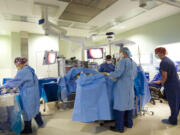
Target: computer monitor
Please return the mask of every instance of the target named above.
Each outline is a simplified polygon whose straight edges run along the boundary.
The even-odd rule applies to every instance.
[[[103,57],[103,48],[91,48],[87,50],[87,58],[90,59],[102,59]]]
[[[43,63],[44,65],[55,64],[56,62],[57,56],[57,52],[55,51],[45,51],[44,59]]]

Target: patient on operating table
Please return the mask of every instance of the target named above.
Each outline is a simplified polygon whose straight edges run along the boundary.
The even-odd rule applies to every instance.
[[[150,83],[149,81],[149,86],[157,88],[161,88],[161,84],[159,82],[161,79],[161,75],[159,71],[154,77],[152,81]]]
[[[161,78],[161,74],[159,71],[154,77],[152,81],[150,82],[149,83],[149,88],[151,93],[152,99],[150,100],[154,101],[152,100],[157,98],[158,95],[159,99],[161,98],[166,99],[166,97],[163,89],[161,89],[162,86],[160,82]]]

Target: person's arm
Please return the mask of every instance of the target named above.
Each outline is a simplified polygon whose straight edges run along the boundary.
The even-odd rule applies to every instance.
[[[167,79],[167,72],[163,71],[161,71],[162,78],[160,79],[162,80],[154,81],[152,82],[156,84],[162,84],[163,86]]]
[[[111,68],[114,72],[115,68],[114,64],[111,64]]]
[[[23,82],[21,78],[19,78],[16,76],[15,78],[7,82],[3,87],[4,88],[19,88],[19,87]]]
[[[161,76],[161,80],[156,83],[157,84],[158,83],[164,85],[164,84],[167,80],[167,76],[169,68],[169,63],[165,62],[162,62],[160,65]]]
[[[167,78],[167,72],[163,71],[160,73],[162,74],[162,78],[160,82],[163,86],[165,82],[166,82]]]
[[[101,64],[99,69],[98,70],[99,72],[103,72],[104,71],[103,68],[103,64]]]
[[[121,76],[123,73],[125,69],[125,60],[121,60],[118,64],[116,69],[115,70],[115,71],[110,73],[109,77],[113,78],[117,78]]]
[[[23,71],[18,71],[14,79],[11,80],[6,83],[3,87],[6,88],[19,88],[24,82],[24,78],[26,78],[25,75],[26,73]]]

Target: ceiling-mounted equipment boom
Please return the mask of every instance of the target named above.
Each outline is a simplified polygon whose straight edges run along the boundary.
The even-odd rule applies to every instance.
[[[62,36],[67,34],[67,30],[57,26],[57,25],[49,21],[48,16],[48,7],[47,6],[43,6],[42,9],[42,19],[39,20],[39,24],[42,24],[43,26],[44,31],[45,29],[45,35],[53,34],[54,35],[59,35],[57,36],[61,35],[62,35]]]

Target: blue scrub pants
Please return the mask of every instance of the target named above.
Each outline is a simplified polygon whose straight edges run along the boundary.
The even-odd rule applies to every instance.
[[[32,120],[28,121],[24,121],[24,130],[20,133],[24,134],[22,133],[32,133],[32,123],[31,125]],[[43,126],[43,121],[41,115],[41,113],[38,113],[35,118],[34,118],[39,127]]]
[[[115,116],[115,128],[118,130],[123,131],[124,130],[124,126],[129,127],[127,128],[132,128],[133,126],[133,110],[122,111],[114,110]]]
[[[168,102],[171,112],[171,114],[169,118],[169,122],[172,124],[176,125],[178,122],[177,123],[178,120],[177,119],[179,114],[180,108],[180,98],[179,94],[174,94],[170,93],[173,91],[169,91],[172,89],[169,90],[169,88],[167,92],[166,90],[165,92]]]

